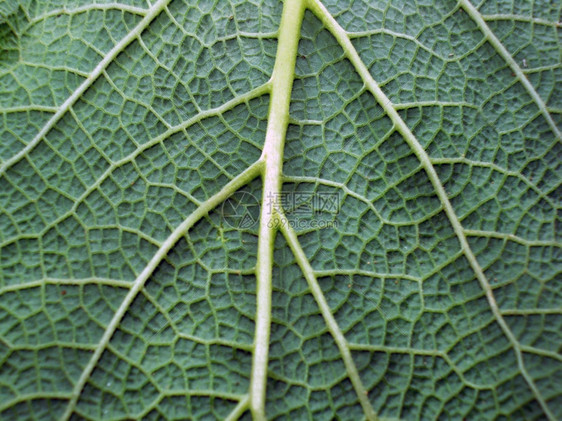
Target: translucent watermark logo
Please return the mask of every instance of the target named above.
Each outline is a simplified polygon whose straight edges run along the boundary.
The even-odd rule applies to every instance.
[[[338,220],[309,219],[293,218],[294,219],[282,218],[274,218],[268,222],[268,227],[274,227],[281,228],[281,226],[289,226],[297,231],[307,229],[315,229],[338,228]]]
[[[221,209],[223,219],[227,225],[237,229],[248,229],[258,225],[260,204],[256,197],[250,193],[243,191],[239,192],[236,192],[223,202]]]
[[[334,228],[338,225],[333,216],[339,213],[340,205],[340,197],[338,193],[322,192],[281,192],[269,194],[265,201],[265,207],[264,211],[268,214],[272,214],[275,208],[282,208],[287,219],[278,222],[287,224],[296,229],[315,229]],[[243,191],[235,193],[225,200],[221,208],[223,219],[227,225],[237,229],[248,229],[258,225],[259,219],[260,204],[257,198],[250,193]]]
[[[321,192],[280,192],[278,193],[270,193],[266,201],[267,211],[270,215],[275,207],[280,207],[288,214],[295,216],[299,215],[304,216],[313,216],[327,213],[330,214],[337,214],[339,211],[339,194],[335,193]]]

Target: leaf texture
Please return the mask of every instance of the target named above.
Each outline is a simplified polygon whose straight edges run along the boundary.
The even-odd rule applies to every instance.
[[[233,419],[419,419],[562,420],[562,242],[560,233],[562,94],[561,6],[558,2],[470,1],[230,1],[144,0],[100,1],[0,1],[0,418],[18,420]],[[233,223],[244,210],[244,224]],[[279,196],[294,202],[273,202]]]

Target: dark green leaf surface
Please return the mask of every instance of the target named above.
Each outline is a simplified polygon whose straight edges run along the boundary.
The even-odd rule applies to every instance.
[[[562,419],[562,240],[560,235],[562,92],[561,5],[557,2],[325,1],[328,14],[320,15],[311,0],[302,23],[284,152],[282,191],[338,197],[338,210],[304,218],[285,210],[295,224],[296,244],[287,232],[275,238],[266,406],[267,419],[367,420],[362,392],[380,419]],[[256,318],[256,273],[259,233],[257,224],[237,229],[226,223],[222,201],[237,190],[262,198],[262,180],[238,177],[260,159],[268,125],[272,77],[280,30],[282,2],[155,0],[90,1],[0,0],[0,418],[13,420],[88,419],[248,419]],[[360,392],[341,349],[349,352],[364,389]],[[317,284],[336,324],[331,324],[311,286]],[[376,94],[361,68],[375,81],[385,97]],[[339,327],[346,343],[338,343],[333,326]],[[331,221],[328,227],[313,225],[318,220]],[[307,258],[298,259],[297,242]],[[186,233],[175,235],[184,220]],[[336,30],[326,24],[334,17]]]

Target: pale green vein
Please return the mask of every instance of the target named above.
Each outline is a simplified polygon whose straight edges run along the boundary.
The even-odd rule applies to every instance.
[[[55,107],[32,104],[29,104],[31,105],[26,105],[10,107],[0,109],[0,113],[17,113],[34,111],[41,112],[54,113],[59,109]]]
[[[173,329],[176,336],[197,343],[207,345],[220,345],[234,349],[238,349],[250,352],[253,352],[253,346],[249,344],[246,344],[224,339],[218,337],[211,339],[207,339],[181,332],[181,331],[175,323],[185,315],[174,313],[170,314],[153,296],[144,289],[140,291],[144,297],[154,306],[166,321],[167,322],[157,328],[155,326],[151,326],[151,328],[157,331],[144,338],[146,343],[155,342],[158,336],[163,330],[169,326]]]
[[[72,392],[72,397],[62,418],[64,420],[69,419],[73,412],[81,392],[102,355],[121,320],[137,295],[153,272],[180,238],[198,221],[234,192],[255,178],[262,170],[262,162],[258,161],[252,165],[228,183],[217,193],[204,202],[173,231],[154,255],[150,261],[135,280],[130,290],[109,323],[96,349],[82,373]]]
[[[449,358],[447,354],[441,351],[432,349],[413,348],[399,347],[383,345],[378,345],[359,343],[351,343],[351,341],[348,345],[351,350],[360,351],[378,352],[407,354],[415,356],[419,355],[422,356],[428,356],[444,358]]]
[[[432,164],[436,165],[447,164],[451,165],[454,164],[464,164],[468,166],[481,167],[489,168],[503,174],[515,177],[519,177],[526,182],[526,184],[532,185],[531,180],[523,176],[520,172],[509,170],[494,163],[493,162],[479,161],[461,156],[463,157],[430,158]],[[541,158],[545,156],[543,155],[538,157]]]
[[[168,4],[170,0],[159,0],[147,11],[146,15],[131,32],[128,33],[119,43],[114,46],[96,66],[87,78],[67,99],[37,134],[23,149],[0,165],[0,177],[6,172],[6,170],[16,163],[30,152],[53,127],[60,119],[74,104],[82,95],[99,77],[113,61],[132,41],[138,37],[151,22],[164,8]]]
[[[155,339],[163,332],[166,327],[171,327],[177,337],[181,333],[176,324],[177,320],[183,316],[181,315],[173,314],[169,314],[169,312],[164,309],[157,299],[152,296],[146,289],[142,289],[140,292],[147,301],[150,302],[166,321],[165,323],[160,326],[151,326],[152,334],[145,338],[146,343],[156,342]],[[200,342],[194,338],[193,338],[194,342]]]
[[[561,22],[550,21],[543,19],[525,16],[513,14],[489,14],[487,15],[481,15],[485,21],[507,21],[511,22],[516,21],[536,24],[554,27],[558,28],[562,26]]]
[[[357,269],[329,269],[327,270],[318,270],[314,271],[315,277],[340,276],[351,276],[355,275],[360,276],[366,276],[375,278],[386,279],[402,279],[409,280],[415,282],[421,282],[422,280],[418,277],[410,275],[404,274],[396,274]]]
[[[386,112],[398,131],[409,145],[418,158],[425,170],[446,213],[460,244],[464,254],[481,286],[485,292],[487,300],[498,324],[511,344],[515,353],[521,373],[548,418],[554,420],[554,416],[525,366],[520,344],[501,314],[492,289],[477,259],[469,245],[462,226],[457,216],[433,165],[427,153],[402,119],[390,100],[381,89],[370,73],[368,69],[361,59],[346,32],[332,16],[322,3],[317,0],[308,0],[309,7],[340,44],[348,58],[373,96]],[[467,0],[460,0],[464,5]],[[521,73],[520,68],[515,64]],[[476,11],[479,19],[481,18]]]
[[[197,336],[191,335],[181,332],[176,335],[180,338],[188,340],[193,342],[198,343],[209,346],[212,345],[217,345],[245,351],[248,352],[252,352],[254,348],[253,345],[217,338],[215,339],[205,339]]]
[[[66,7],[55,9],[41,15],[39,15],[33,18],[30,23],[34,24],[51,17],[58,17],[62,15],[70,16],[91,11],[105,11],[109,10],[125,12],[141,16],[145,16],[150,13],[150,10],[145,9],[121,3],[107,3],[103,4],[99,3],[95,3],[74,8],[66,8]]]
[[[562,243],[554,241],[542,240],[529,240],[512,234],[508,234],[492,231],[488,231],[468,229],[463,229],[466,236],[482,237],[489,238],[501,239],[515,242],[524,245],[528,246],[555,247],[562,247]]]
[[[394,104],[395,109],[400,110],[415,108],[426,107],[459,107],[470,108],[478,110],[480,109],[478,106],[467,102],[457,101],[440,101],[436,100],[434,101],[422,101],[410,102],[398,103]]]
[[[219,268],[210,268],[205,265],[206,266],[202,266],[211,274],[219,274],[246,275],[254,275],[256,270],[255,267],[244,269]]]
[[[554,359],[560,362],[562,362],[562,355],[559,354],[555,352],[537,348],[535,347],[525,345],[521,345],[521,350],[524,352],[540,356],[549,358]]]
[[[440,358],[444,360],[459,377],[465,385],[476,390],[490,390],[494,386],[482,386],[467,380],[463,373],[446,352],[434,350],[407,348],[384,346],[366,344],[350,343],[349,345],[350,349],[357,351],[362,351],[392,354],[406,354],[415,357],[420,356],[425,357]]]
[[[278,36],[278,31],[274,32],[264,33],[255,33],[251,32],[237,31],[231,34],[214,38],[212,42],[208,43],[203,39],[196,33],[186,31],[184,27],[182,26],[168,9],[166,7],[166,12],[169,18],[180,31],[186,36],[190,38],[196,39],[200,44],[206,48],[210,48],[214,45],[228,41],[239,39],[241,37],[257,39],[276,39]]]
[[[380,28],[366,31],[347,32],[349,38],[354,39],[368,37],[376,35],[388,35],[394,38],[404,39],[413,43],[419,48],[444,61],[448,61],[446,58],[441,56],[434,51],[429,47],[426,46],[420,41],[415,37],[410,35],[390,30],[386,28]]]
[[[517,316],[538,315],[547,315],[551,314],[556,315],[562,315],[562,308],[538,308],[536,309],[501,309],[502,314],[508,316]]]
[[[158,240],[143,232],[138,229],[125,226],[119,223],[114,224],[105,224],[93,225],[85,227],[84,229],[87,235],[91,231],[95,230],[106,229],[113,229],[132,234],[136,235],[140,239],[141,239],[154,246],[159,247],[161,246],[161,241]]]
[[[0,411],[3,411],[20,403],[29,402],[40,399],[46,399],[63,400],[71,398],[68,393],[56,392],[38,392],[36,393],[32,393],[22,394],[10,400],[4,400],[0,405]]]
[[[238,97],[234,98],[218,107],[206,110],[173,127],[160,135],[140,146],[128,155],[117,161],[113,161],[107,169],[82,194],[76,199],[72,198],[74,203],[71,208],[44,228],[42,234],[71,215],[73,215],[78,207],[86,198],[91,193],[99,187],[112,173],[116,169],[133,160],[143,152],[152,147],[163,142],[172,135],[181,131],[207,118],[214,117],[250,100],[258,97],[269,92],[270,84],[267,83]],[[13,241],[10,239],[4,242]],[[98,152],[103,154],[103,150]]]
[[[169,67],[158,58],[146,44],[141,35],[138,40],[141,47],[150,58],[159,66],[166,70],[168,74],[174,76],[175,80],[181,81],[182,77],[175,73],[173,69]],[[201,109],[196,99],[190,89],[185,88],[190,101],[197,110],[200,114]],[[167,8],[165,8],[166,13],[169,18],[173,21],[175,20],[169,12]]]
[[[253,354],[250,384],[250,408],[255,421],[266,421],[265,404],[271,320],[273,249],[277,230],[273,223],[273,212],[267,212],[271,200],[281,192],[284,143],[289,119],[289,110],[301,24],[304,14],[304,0],[286,0],[283,6],[275,64],[272,75],[269,113],[264,146],[260,160],[264,161],[262,204],[260,216],[256,269],[256,295],[257,303]]]
[[[335,375],[335,374],[328,379],[323,379],[322,384],[315,385],[314,390],[317,391],[324,391],[328,394],[333,393],[333,389],[336,388],[344,382],[348,381],[349,377],[347,372],[343,370],[342,374]],[[304,389],[309,389],[310,385],[306,378],[299,380],[295,379],[290,372],[285,375],[280,374],[277,372],[272,371],[268,376],[272,379],[286,384],[298,386]],[[329,334],[328,329],[315,332],[319,335]],[[382,420],[380,417],[378,421]],[[329,360],[328,362],[333,360]]]
[[[22,66],[26,66],[32,68],[39,68],[48,70],[52,72],[63,72],[70,73],[74,74],[83,78],[87,78],[89,75],[89,73],[78,69],[65,66],[60,66],[48,65],[41,63],[36,63],[22,60],[17,63]],[[55,107],[55,112],[59,108]]]
[[[249,395],[245,395],[231,412],[225,419],[225,421],[234,421],[240,418],[244,412],[249,407],[250,399]]]
[[[395,278],[393,274],[386,274],[386,276],[381,276],[380,279],[404,279],[423,284],[423,281],[439,273],[453,261],[464,255],[463,252],[460,248],[458,251],[440,264],[435,266],[432,270],[425,273],[423,277],[419,278],[405,274],[396,274]],[[331,270],[325,270],[315,271],[316,275],[331,276],[341,274],[345,274],[350,276],[354,275],[377,276],[380,274],[368,270],[352,269],[348,271],[344,269],[333,269]]]
[[[38,351],[47,349],[56,348],[60,350],[65,349],[70,349],[88,351],[95,351],[95,344],[82,343],[76,342],[71,342],[61,341],[55,338],[55,340],[35,345],[15,345],[7,340],[6,343],[10,345],[11,352],[18,351],[30,351],[28,350]]]
[[[340,352],[350,380],[354,388],[367,420],[376,420],[377,416],[368,399],[367,391],[363,385],[352,356],[349,346],[332,313],[328,303],[319,285],[313,270],[300,244],[297,236],[290,225],[288,220],[281,214],[279,223],[280,229],[293,253],[298,264],[318,305],[325,322]]]
[[[194,389],[189,391],[191,396],[213,397],[223,399],[223,400],[238,401],[242,400],[246,395],[242,395],[209,389]],[[163,396],[176,396],[185,397],[186,391],[181,389],[179,390],[169,390],[165,392]]]
[[[169,189],[182,196],[198,206],[202,203],[187,191],[182,189],[175,184],[171,183],[159,182],[151,181],[147,178],[140,174],[147,186],[160,188]]]
[[[67,278],[63,279],[55,278],[45,278],[29,282],[18,284],[10,285],[0,288],[0,295],[11,292],[40,287],[43,285],[50,285],[73,286],[88,285],[92,284],[97,285],[112,286],[118,288],[130,288],[133,282],[104,278],[93,277],[91,278],[83,278],[77,279]]]
[[[154,370],[141,363],[140,365],[131,354],[126,351],[127,350],[122,347],[112,345],[114,344],[108,343],[106,349],[111,354],[116,357],[120,361],[122,361],[131,367],[135,367],[138,372],[142,373],[143,377],[151,383],[158,392],[158,393],[162,395],[163,389],[159,382],[154,378]],[[95,379],[93,382],[95,383]]]
[[[175,389],[171,390],[163,390],[153,402],[145,407],[141,412],[135,413],[134,419],[145,420],[148,416],[148,414],[156,408],[162,405],[163,400],[170,397],[181,397],[185,399],[186,391],[184,390],[179,390]],[[190,396],[194,396],[238,402],[244,399],[244,396],[230,393],[203,389],[189,390]],[[86,419],[91,419],[91,415],[87,413],[84,413],[78,409],[76,413]],[[107,410],[103,410],[106,417],[109,413]]]
[[[561,63],[551,64],[553,65],[532,66],[533,64],[532,62],[528,62],[529,68],[524,69],[525,74],[531,74],[543,72],[553,71],[557,70],[561,67]]]
[[[530,188],[538,194],[542,198],[550,204],[553,208],[557,207],[548,194],[539,189],[533,182],[532,177],[530,179],[520,172],[509,170],[492,162],[478,161],[467,158],[463,156],[459,158],[430,158],[432,165],[446,165],[463,164],[472,167],[476,167],[489,168],[501,174],[517,178],[521,180]],[[545,151],[539,156],[533,157],[537,159],[543,158],[549,151]]]
[[[139,101],[135,99],[130,97],[117,86],[107,72],[103,70],[103,75],[106,80],[111,87],[123,98],[124,102],[130,101],[137,104],[147,110],[151,112],[164,127],[168,130],[172,129],[172,125],[162,116],[155,110],[151,104],[146,104]],[[119,119],[121,122],[123,130],[124,128],[131,139],[134,139],[134,136],[130,133],[125,124],[121,120],[121,115],[119,115]]]
[[[306,380],[299,380],[294,378],[290,374],[286,375],[283,375],[278,372],[273,371],[268,374],[269,378],[286,384],[293,385],[300,387],[307,390],[310,386]],[[326,381],[321,385],[317,386],[317,390],[324,390],[329,391],[333,387],[339,383],[345,378],[347,378],[346,374],[344,378],[336,377],[331,378],[330,381]],[[318,333],[324,334],[324,331]]]
[[[284,182],[301,183],[308,183],[337,188],[342,190],[345,194],[366,204],[368,207],[377,217],[383,223],[395,226],[411,226],[414,224],[418,224],[430,219],[440,212],[441,212],[442,208],[437,208],[425,214],[424,217],[417,220],[407,221],[392,221],[382,216],[379,211],[368,198],[350,189],[343,183],[317,177],[299,176],[286,176],[283,177]],[[383,196],[381,194],[376,196]]]
[[[321,126],[325,124],[325,121],[320,120],[302,119],[297,119],[293,117],[290,117],[289,122],[290,124],[294,125],[305,126],[303,125]]]
[[[557,139],[562,140],[561,132],[552,118],[548,111],[545,103],[529,80],[526,77],[522,69],[505,47],[492,31],[487,24],[478,10],[473,6],[469,0],[459,0],[459,3],[466,12],[475,22],[486,38],[498,53],[508,64],[528,93],[534,101],[545,119],[551,128]]]

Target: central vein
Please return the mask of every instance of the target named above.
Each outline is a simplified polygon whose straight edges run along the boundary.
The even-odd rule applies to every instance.
[[[264,147],[260,160],[264,161],[263,172],[263,189],[256,270],[257,290],[257,304],[254,349],[250,389],[250,407],[254,420],[265,420],[265,400],[271,320],[272,275],[274,239],[277,232],[277,217],[274,203],[281,192],[283,155],[284,142],[289,119],[289,109],[300,30],[304,13],[304,0],[285,0],[280,26],[276,59],[271,80],[271,89],[268,122]]]

